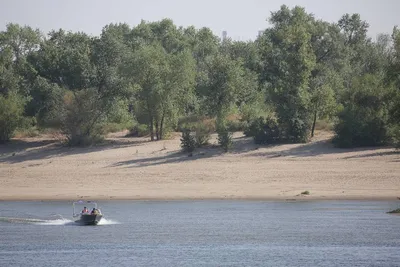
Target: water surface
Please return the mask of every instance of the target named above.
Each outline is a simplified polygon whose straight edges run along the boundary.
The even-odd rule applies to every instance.
[[[72,204],[65,202],[0,202],[0,266],[259,266],[400,266],[400,217],[386,214],[388,210],[400,207],[400,202],[334,201],[300,202],[244,201],[175,201],[167,202],[145,201],[112,201],[98,203],[107,219],[100,226],[77,226],[72,220]]]

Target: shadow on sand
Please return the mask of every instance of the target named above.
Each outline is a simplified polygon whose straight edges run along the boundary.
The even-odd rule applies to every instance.
[[[156,157],[139,158],[125,161],[122,161],[112,165],[109,167],[116,167],[123,166],[135,168],[136,167],[144,167],[151,166],[174,163],[189,161],[193,161],[208,158],[216,157],[225,153],[219,146],[211,146],[199,149],[196,150],[191,156],[187,153],[180,151],[176,151],[164,154],[164,155]],[[258,146],[254,144],[252,138],[244,137],[233,138],[233,147],[229,154],[239,154],[244,153],[255,150]]]
[[[289,148],[281,150],[273,151],[265,151],[257,153],[253,153],[246,156],[253,157],[257,156],[269,158],[284,157],[313,157],[322,155],[335,154],[355,153],[360,152],[364,154],[345,157],[342,159],[363,158],[374,157],[379,156],[396,155],[400,155],[400,152],[393,149],[389,147],[368,147],[347,149],[339,148],[334,147],[330,140],[323,140],[305,144],[281,145],[276,145],[277,147],[282,146],[289,146]],[[381,150],[384,149],[389,149],[389,151],[384,151],[376,152],[377,150]],[[265,148],[271,148],[274,146],[262,146]]]
[[[343,149],[335,148],[329,140],[317,141],[305,144],[274,145],[262,146],[254,144],[252,138],[244,137],[238,137],[233,139],[233,148],[228,154],[243,154],[247,157],[262,157],[267,158],[290,157],[300,158],[301,157],[312,157],[329,154],[338,154],[364,152],[354,155],[350,155],[341,159],[347,159],[364,158],[389,155],[400,155],[400,151],[389,148],[376,147],[349,149]],[[139,147],[151,141],[141,138],[114,138],[108,139],[102,144],[90,147],[81,148],[77,147],[67,147],[54,140],[31,141],[15,140],[5,145],[0,145],[0,163],[17,163],[32,160],[49,159],[56,157],[78,154],[82,154],[121,148],[128,147]],[[117,167],[121,166],[132,167],[141,167],[183,162],[215,157],[222,155],[224,153],[220,147],[211,146],[210,147],[199,149],[190,156],[186,153],[179,151],[166,152],[159,156],[138,157],[130,160],[121,161],[107,167]],[[392,158],[390,162],[399,162],[400,158]]]
[[[305,144],[293,144],[285,145],[281,144],[265,146],[256,145],[251,138],[241,137],[233,139],[233,148],[228,154],[243,154],[247,157],[262,157],[267,158],[290,157],[298,158],[305,157],[314,157],[329,154],[342,154],[354,152],[364,152],[360,155],[345,157],[341,159],[361,158],[390,155],[396,155],[400,153],[394,150],[376,152],[377,150],[386,149],[381,147],[372,147],[352,149],[345,149],[335,148],[329,140],[318,141]],[[222,149],[217,147],[198,149],[190,158],[187,153],[179,152],[173,152],[167,153],[161,156],[141,158],[133,159],[119,162],[108,167],[118,167],[123,166],[135,168],[182,162],[191,161],[215,157],[222,155],[223,153]],[[265,151],[264,149],[273,149],[276,151]],[[264,150],[264,151],[255,152],[260,149]],[[252,151],[252,153],[247,153]]]
[[[33,160],[50,159],[54,157],[65,156],[69,155],[90,153],[95,152],[126,147],[132,147],[144,145],[147,141],[142,139],[138,140],[127,140],[127,138],[119,138],[117,139],[107,140],[101,144],[89,147],[69,147],[58,141],[54,140],[29,141],[19,140],[13,140],[6,144],[0,145],[0,163],[16,163]]]

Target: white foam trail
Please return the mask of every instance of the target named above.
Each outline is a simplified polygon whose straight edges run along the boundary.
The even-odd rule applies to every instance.
[[[98,224],[99,225],[110,225],[121,224],[118,222],[110,219],[102,218]]]
[[[38,223],[43,222],[45,221],[40,219],[24,218],[6,217],[0,217],[0,222],[16,223]]]
[[[62,218],[64,219],[48,220],[47,220],[40,222],[34,223],[37,225],[49,225],[53,226],[72,225],[79,225],[74,222],[74,221],[66,219]],[[98,224],[99,226],[106,225],[110,225],[121,224],[118,222],[110,219],[102,218]]]
[[[61,225],[66,225],[74,223],[72,220],[64,219],[57,219],[53,220],[45,220],[41,222],[35,223],[37,225],[50,225],[54,226]]]
[[[22,218],[4,217],[0,217],[0,222],[18,223],[22,223],[40,225],[54,226],[73,225],[78,225],[72,220],[63,218],[60,216],[61,218],[57,219],[40,219]],[[120,224],[120,223],[114,220],[110,219],[102,218],[98,224],[99,225],[111,225]]]

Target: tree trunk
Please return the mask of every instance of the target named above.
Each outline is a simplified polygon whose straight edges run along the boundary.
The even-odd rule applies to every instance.
[[[154,121],[153,123],[153,118],[151,106],[148,99],[147,100],[146,102],[147,106],[147,111],[149,115],[149,128],[151,129],[149,129],[151,137],[151,141],[154,141],[154,132],[153,125]]]
[[[150,117],[150,133],[151,141],[154,141],[154,134],[153,123],[153,119],[151,115]]]
[[[155,125],[156,135],[156,139],[159,140],[160,140],[159,128],[158,117],[155,121]]]
[[[313,122],[311,134],[311,137],[314,137],[314,132],[316,123],[317,115],[317,105],[315,108]]]
[[[164,111],[161,118],[160,127],[160,140],[163,139],[163,134],[164,120]]]

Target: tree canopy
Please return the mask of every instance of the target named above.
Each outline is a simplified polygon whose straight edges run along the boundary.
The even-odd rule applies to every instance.
[[[323,120],[333,124],[335,133],[334,144],[343,147],[382,145],[400,142],[400,30],[395,26],[392,35],[380,35],[375,41],[367,36],[369,24],[357,14],[345,14],[334,23],[319,20],[300,6],[290,8],[284,5],[278,10],[271,13],[268,19],[270,25],[255,41],[222,40],[208,28],[180,27],[169,19],[153,22],[144,21],[133,27],[121,23],[105,25],[99,37],[80,32],[68,32],[61,29],[44,34],[38,29],[11,23],[0,34],[0,142],[7,142],[17,130],[26,127],[53,127],[63,131],[71,145],[85,145],[97,141],[104,133],[104,125],[112,123],[124,123],[135,129],[145,129],[152,141],[165,138],[169,131],[187,129],[189,121],[198,122],[206,118],[217,121],[221,140],[229,147],[229,131],[241,129],[260,143],[279,142],[307,142],[314,134],[317,122]],[[236,118],[237,125],[232,124],[232,118]]]

